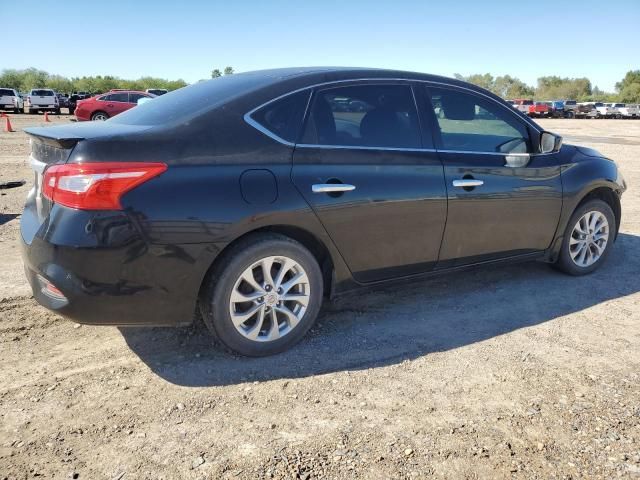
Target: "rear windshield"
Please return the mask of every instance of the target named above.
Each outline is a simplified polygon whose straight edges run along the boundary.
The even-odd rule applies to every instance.
[[[13,91],[9,89],[0,89],[0,96],[13,96],[15,95]]]
[[[575,105],[578,103],[575,101],[571,100],[567,100],[565,103],[565,105]]]
[[[229,75],[206,81],[201,82],[173,91],[137,106],[109,120],[114,123],[136,125],[157,125],[179,121],[198,115],[210,109],[270,83],[277,79],[254,72],[256,73],[249,73]]]
[[[31,95],[38,96],[54,96],[54,92],[51,90],[47,90],[39,89],[37,90],[33,90],[31,91]]]
[[[598,102],[594,104],[596,107],[600,107],[605,106],[602,104],[604,103]]]

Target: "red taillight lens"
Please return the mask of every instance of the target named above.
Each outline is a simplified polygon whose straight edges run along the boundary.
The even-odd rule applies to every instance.
[[[167,165],[162,163],[122,162],[106,162],[104,163],[93,163],[54,165],[45,171],[42,188],[43,195],[54,202],[68,207],[85,210],[121,210],[120,198],[127,192],[166,171]]]

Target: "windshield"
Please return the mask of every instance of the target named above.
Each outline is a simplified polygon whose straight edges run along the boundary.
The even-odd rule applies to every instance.
[[[576,105],[576,101],[569,100],[565,102],[565,105]]]
[[[179,121],[202,114],[203,112],[268,84],[277,79],[257,72],[229,75],[198,83],[170,92],[129,110],[107,121],[114,123],[136,125],[157,125]]]
[[[12,90],[8,89],[0,89],[0,96],[14,96],[14,92]]]
[[[33,90],[31,91],[31,95],[38,96],[53,96],[54,94],[55,93],[51,90],[37,89],[39,90]]]

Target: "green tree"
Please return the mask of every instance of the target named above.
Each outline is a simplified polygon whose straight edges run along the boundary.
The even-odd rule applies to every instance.
[[[455,78],[477,85],[490,91],[503,98],[515,98],[532,97],[534,93],[534,89],[517,78],[507,75],[495,77],[488,73],[486,74],[473,74],[465,77],[459,74],[454,74]]]
[[[640,70],[635,70],[633,71],[629,71],[622,80],[615,85],[618,95],[619,100],[623,102],[640,103]]]
[[[222,72],[218,69],[213,69],[211,73],[211,78],[217,78],[222,76]]]
[[[86,91],[94,93],[101,93],[116,88],[143,90],[149,88],[163,88],[169,90],[174,90],[188,85],[183,79],[173,80],[151,77],[143,77],[136,80],[122,79],[111,75],[69,78],[59,75],[52,75],[46,72],[32,68],[23,70],[7,69],[0,72],[0,86],[14,88],[23,91],[43,87],[50,88],[62,93],[69,93],[73,91]]]
[[[519,79],[505,74],[504,76],[496,77],[492,89],[493,93],[506,99],[525,98],[531,98],[534,94],[534,89]]]
[[[234,71],[233,67],[229,66],[226,66],[224,70],[224,75],[230,75],[234,73]]]
[[[537,87],[535,93],[535,97],[540,100],[571,99],[580,100],[584,100],[588,98],[592,95],[592,89],[590,80],[586,78],[563,78],[556,76],[548,76],[538,78],[537,83]]]

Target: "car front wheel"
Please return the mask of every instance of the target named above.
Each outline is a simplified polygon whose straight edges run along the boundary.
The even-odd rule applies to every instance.
[[[285,236],[271,234],[252,237],[242,241],[230,250],[209,276],[201,303],[203,319],[209,330],[228,348],[238,353],[249,356],[264,356],[282,352],[301,340],[314,323],[323,300],[323,282],[321,270],[314,256],[300,243]]]
[[[615,237],[617,229],[615,217],[611,207],[602,200],[595,199],[589,201],[577,208],[570,220],[566,230],[559,258],[556,265],[561,270],[572,275],[582,275],[590,273],[599,267],[604,261],[608,255]]]

